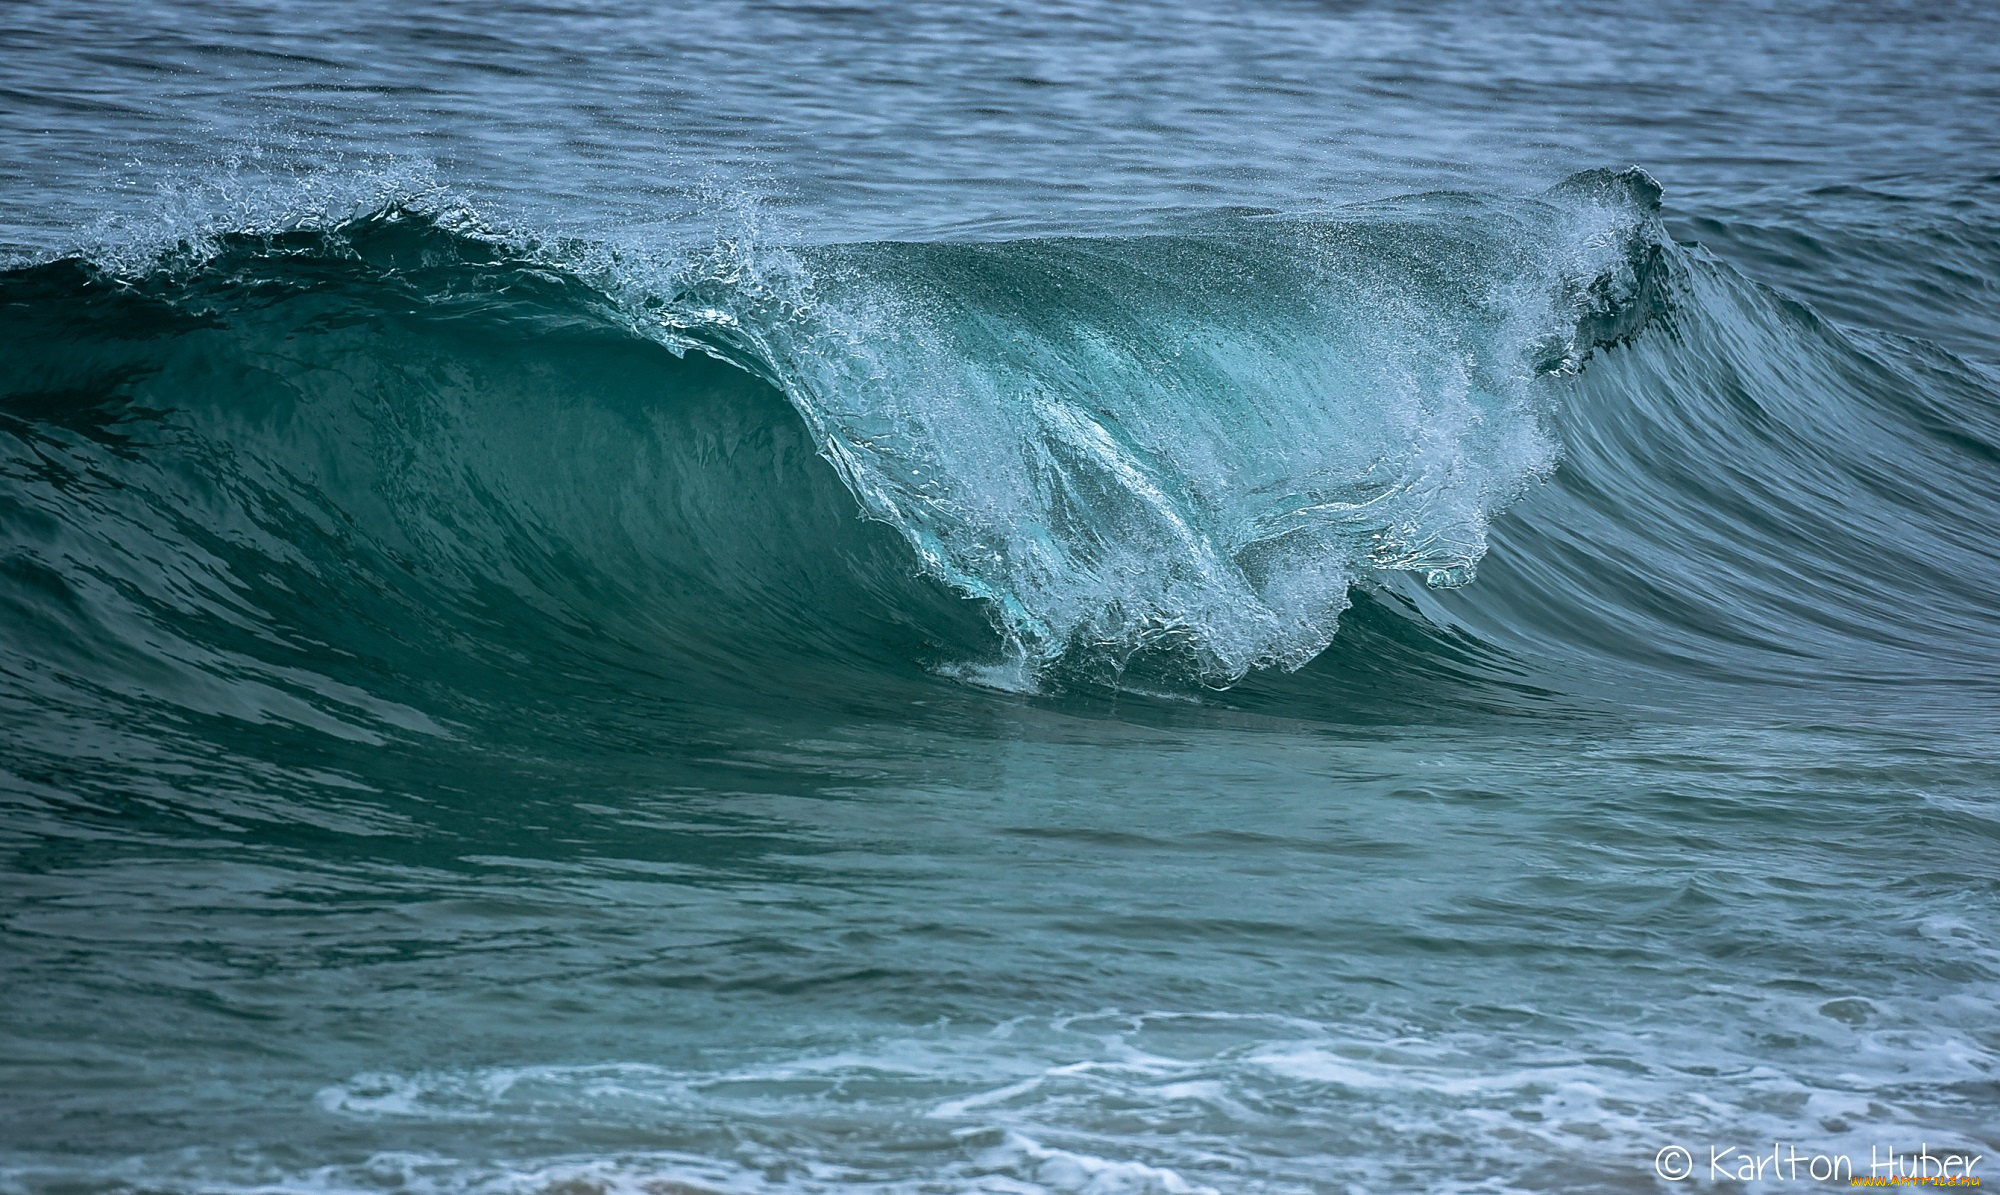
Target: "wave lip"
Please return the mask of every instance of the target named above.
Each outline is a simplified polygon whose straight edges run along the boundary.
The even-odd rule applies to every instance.
[[[1465,585],[1485,550],[1488,522],[1556,462],[1538,379],[1574,370],[1593,347],[1631,337],[1661,294],[1653,281],[1658,185],[1639,171],[1582,175],[1538,200],[1508,202],[1454,195],[1423,196],[1312,219],[1242,219],[1205,234],[953,245],[888,243],[719,255],[685,285],[663,319],[672,337],[752,369],[785,392],[868,514],[898,529],[930,572],[989,604],[1017,659],[1033,667],[1080,652],[1117,663],[1142,650],[1169,649],[1210,682],[1230,682],[1257,666],[1299,667],[1329,644],[1352,585],[1387,572],[1414,572],[1435,588]]]

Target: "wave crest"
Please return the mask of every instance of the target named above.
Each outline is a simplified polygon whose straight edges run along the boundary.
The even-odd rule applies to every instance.
[[[1536,201],[1433,194],[1314,219],[1244,219],[1195,235],[951,245],[885,243],[771,252],[734,247],[690,277],[663,320],[675,342],[745,365],[784,390],[868,514],[898,529],[929,571],[990,605],[1014,654],[1032,667],[1081,653],[1119,666],[1136,651],[1170,650],[1211,683],[1232,681],[1256,666],[1300,667],[1330,644],[1351,586],[1386,572],[1414,572],[1435,588],[1465,585],[1485,551],[1489,520],[1555,464],[1542,379],[1574,370],[1594,347],[1629,338],[1660,306],[1656,183],[1631,171],[1580,176]]]

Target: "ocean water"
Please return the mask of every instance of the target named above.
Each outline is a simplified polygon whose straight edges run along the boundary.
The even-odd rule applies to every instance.
[[[1906,1174],[2000,1146],[2000,9],[1976,3],[711,4],[16,0],[0,16],[0,1193],[591,1195],[1799,1190],[1832,1173]]]

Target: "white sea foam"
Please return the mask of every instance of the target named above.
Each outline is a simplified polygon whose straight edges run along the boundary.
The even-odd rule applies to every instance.
[[[322,1091],[319,1106],[331,1116],[437,1124],[584,1124],[667,1147],[525,1161],[498,1168],[442,1159],[398,1163],[436,1191],[829,1191],[1122,1195],[1382,1189],[1417,1173],[1438,1190],[1591,1189],[1620,1175],[1642,1184],[1653,1153],[1667,1143],[1741,1145],[1786,1141],[1859,1157],[1888,1144],[1985,1147],[1937,1121],[1925,1092],[1990,1078],[1996,1059],[1969,1034],[1913,1030],[1887,1010],[1880,1028],[1854,1028],[1849,1065],[1837,1073],[1797,1072],[1753,1061],[1699,1035],[1599,1033],[1573,1050],[1495,1051],[1492,1037],[1471,1032],[1427,1037],[1273,1016],[1111,1012],[1010,1023],[985,1032],[935,1031],[702,1072],[638,1064],[358,1076]],[[257,1189],[363,1189],[354,1171],[335,1167]],[[1796,1014],[1838,1027],[1844,1022],[1801,1005]]]

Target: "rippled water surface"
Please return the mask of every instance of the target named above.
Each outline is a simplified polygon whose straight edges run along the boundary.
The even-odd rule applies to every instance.
[[[1027,5],[26,3],[0,16],[0,1192],[627,1193],[1787,1190],[1812,1185],[1807,1159],[2000,1153],[2000,605],[2000,20],[1988,5]],[[1798,1152],[1743,1183],[1718,1150]]]

